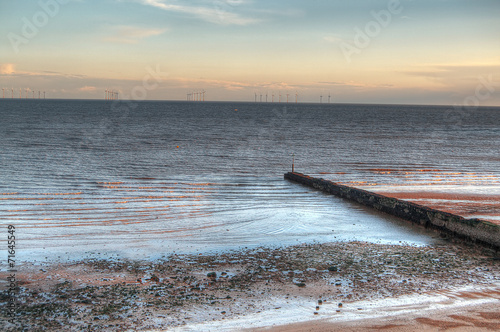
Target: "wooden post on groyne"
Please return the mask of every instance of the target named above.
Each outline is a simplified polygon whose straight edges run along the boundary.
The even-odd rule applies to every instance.
[[[484,220],[478,219],[468,219],[460,216],[430,208],[421,205],[406,201],[335,183],[327,180],[315,178],[300,173],[290,172],[284,175],[285,179],[299,183],[322,191],[331,194],[357,202],[361,204],[415,223],[425,227],[435,229],[452,237],[470,242],[480,244],[498,251],[500,250],[500,226]]]

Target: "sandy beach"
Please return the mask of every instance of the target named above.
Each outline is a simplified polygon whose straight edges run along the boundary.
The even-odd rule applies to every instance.
[[[390,330],[417,329],[423,326],[434,328],[439,317],[453,315],[449,326],[463,328],[499,328],[500,321],[492,308],[500,303],[500,263],[494,253],[460,244],[447,243],[432,246],[388,245],[359,242],[304,245],[280,248],[263,248],[208,255],[175,255],[154,261],[88,260],[61,264],[27,264],[18,267],[16,278],[19,289],[15,296],[16,306],[15,326],[7,322],[5,306],[9,298],[6,292],[2,292],[2,330],[15,331],[20,329],[54,331],[72,329],[119,331],[130,330],[166,330],[195,331],[259,329],[272,327],[277,331],[287,331],[290,327],[276,327],[294,322],[293,331],[321,330],[328,331],[340,326],[353,330],[364,326]],[[2,273],[0,280],[7,280],[7,273]],[[478,321],[485,326],[477,327]]]
[[[489,221],[496,224],[500,225],[500,195],[469,194],[459,193],[450,193],[426,191],[425,192],[417,191],[413,192],[409,191],[401,192],[379,192],[387,196],[409,201],[439,210],[456,214],[468,218],[476,218]]]
[[[289,331],[293,332],[316,331],[328,332],[341,330],[350,332],[363,331],[380,331],[403,332],[432,331],[496,331],[500,330],[499,295],[497,291],[495,300],[486,303],[477,301],[481,303],[466,303],[459,306],[445,305],[439,309],[431,308],[426,304],[408,306],[384,307],[386,316],[371,318],[365,318],[338,322],[326,319],[311,322],[292,324],[263,329],[253,330],[256,331],[265,331],[280,332]],[[483,299],[489,297],[487,294]],[[408,308],[413,309],[409,312]],[[395,311],[401,311],[396,314]]]

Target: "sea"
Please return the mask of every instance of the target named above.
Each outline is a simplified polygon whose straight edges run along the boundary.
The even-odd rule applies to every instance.
[[[437,235],[398,219],[285,180],[283,175],[294,167],[295,171],[366,189],[452,190],[477,194],[500,194],[500,108],[459,108],[452,106],[214,102],[58,100],[4,100],[0,101],[0,219],[4,234],[0,239],[6,249],[9,224],[15,227],[16,260],[29,262],[60,261],[96,258],[156,259],[175,254],[196,254],[260,247],[277,247],[297,244],[342,241],[364,241],[387,244],[429,245],[441,241]]]

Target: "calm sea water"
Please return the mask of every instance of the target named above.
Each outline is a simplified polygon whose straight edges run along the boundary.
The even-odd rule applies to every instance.
[[[296,171],[362,187],[452,188],[475,193],[500,193],[500,108],[482,108],[458,116],[448,107],[367,105],[161,102],[115,103],[102,101],[36,100],[0,100],[0,219],[2,224],[16,225],[18,255],[22,260],[55,259],[117,255],[121,257],[158,257],[176,252],[204,252],[262,245],[270,246],[319,241],[357,240],[390,243],[408,242],[421,245],[436,241],[432,235],[391,217],[283,180],[283,173],[290,170],[294,154]]]

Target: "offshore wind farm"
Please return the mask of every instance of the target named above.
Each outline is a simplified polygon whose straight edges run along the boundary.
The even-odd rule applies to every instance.
[[[499,329],[500,271],[498,228],[500,224],[500,51],[498,41],[500,2],[496,0],[249,1],[104,0],[100,1],[30,0],[1,2],[2,38],[0,42],[0,219],[2,226],[0,277],[0,331],[40,330],[145,331],[338,331],[380,330],[403,331]]]
[[[19,88],[19,90],[16,89],[18,88],[2,88],[2,99],[12,99],[16,98],[17,99],[46,99],[46,92],[44,91],[28,88]],[[18,95],[17,91],[19,91]],[[24,96],[23,94],[24,91]]]

